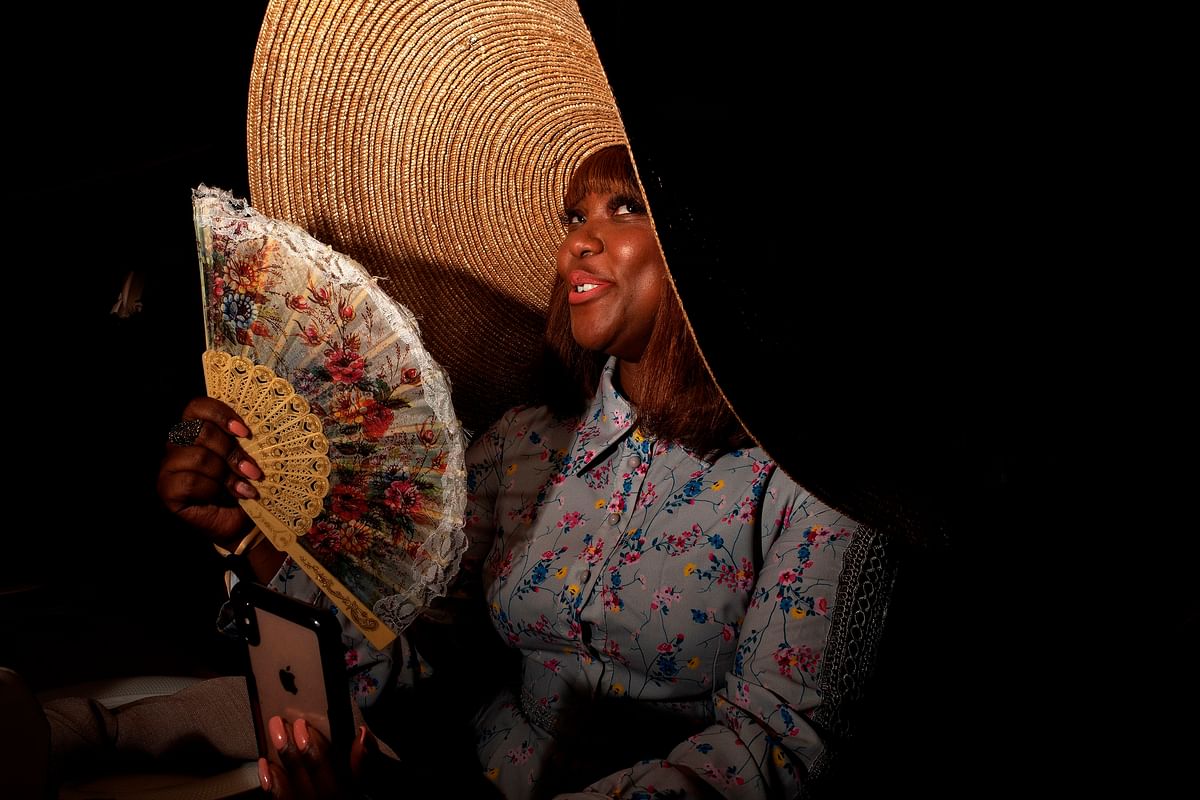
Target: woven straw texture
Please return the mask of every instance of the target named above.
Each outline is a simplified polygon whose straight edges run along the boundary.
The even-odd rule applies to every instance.
[[[479,430],[521,397],[537,355],[554,272],[554,255],[564,231],[558,217],[567,178],[578,163],[599,148],[625,141],[616,107],[585,25],[572,2],[392,2],[287,0],[270,4],[259,39],[252,76],[248,114],[248,153],[252,203],[265,214],[292,222],[363,264],[392,296],[417,314],[426,346],[452,377],[456,410],[468,430]]]

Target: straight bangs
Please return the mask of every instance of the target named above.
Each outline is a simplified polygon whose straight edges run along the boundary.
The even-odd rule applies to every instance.
[[[581,202],[590,193],[605,195],[610,194],[625,196],[644,202],[641,191],[638,186],[628,152],[624,145],[615,145],[603,149],[592,155],[579,166],[572,175],[564,200],[565,209],[571,209]]]

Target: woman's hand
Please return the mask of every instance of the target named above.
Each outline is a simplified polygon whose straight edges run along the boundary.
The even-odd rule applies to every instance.
[[[277,798],[299,799],[352,797],[356,794],[351,788],[341,784],[331,761],[329,743],[319,731],[308,726],[302,718],[289,725],[281,717],[275,716],[268,721],[268,746],[275,748],[284,766],[259,758],[258,769],[262,788]],[[350,777],[355,783],[361,776],[369,758],[378,758],[378,748],[374,738],[365,725],[360,727],[350,753]]]
[[[253,525],[236,500],[240,498],[253,499],[259,495],[250,481],[263,478],[262,471],[239,445],[238,438],[249,438],[250,431],[243,421],[225,403],[205,397],[192,400],[184,410],[182,419],[195,421],[198,431],[192,444],[169,443],[158,474],[157,491],[167,508],[189,524],[204,531],[218,544],[235,540],[248,532]]]

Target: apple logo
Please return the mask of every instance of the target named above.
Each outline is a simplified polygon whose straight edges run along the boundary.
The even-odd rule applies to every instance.
[[[294,695],[298,694],[295,677],[289,665],[279,671],[279,676],[280,682],[284,690]]]

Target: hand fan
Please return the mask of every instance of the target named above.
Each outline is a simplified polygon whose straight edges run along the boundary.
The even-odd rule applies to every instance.
[[[466,544],[461,528],[465,497],[462,436],[444,373],[424,349],[414,315],[384,292],[359,264],[315,240],[298,227],[264,216],[228,192],[201,186],[192,193],[201,274],[207,350],[204,363],[208,395],[228,403],[246,422],[253,436],[242,444],[266,474],[256,485],[261,498],[239,502],[275,547],[288,553],[378,648],[386,646],[433,598],[444,594]]]

